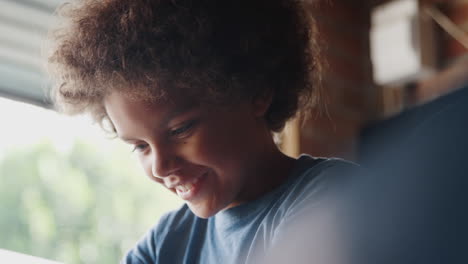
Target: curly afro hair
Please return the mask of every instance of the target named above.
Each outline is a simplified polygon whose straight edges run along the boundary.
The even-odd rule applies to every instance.
[[[299,112],[307,112],[315,102],[320,70],[319,48],[316,42],[314,22],[302,5],[301,1],[289,0],[239,0],[235,1],[199,0],[82,0],[63,5],[58,12],[63,21],[49,38],[53,43],[48,60],[50,72],[53,79],[52,98],[60,109],[69,114],[88,112],[100,123],[108,118],[103,103],[105,96],[116,89],[132,97],[147,100],[156,100],[182,94],[191,98],[198,103],[210,103],[225,104],[267,95],[271,97],[271,104],[265,116],[267,123],[272,131],[280,131],[287,120]]]

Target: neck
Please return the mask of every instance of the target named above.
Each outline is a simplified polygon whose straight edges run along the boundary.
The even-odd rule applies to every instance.
[[[246,187],[241,195],[242,199],[239,200],[246,202],[254,200],[273,190],[286,181],[289,176],[295,161],[295,159],[285,155],[278,149],[274,143],[269,149],[265,149],[256,159],[254,167],[251,171],[251,175],[247,178],[248,182],[243,183]]]

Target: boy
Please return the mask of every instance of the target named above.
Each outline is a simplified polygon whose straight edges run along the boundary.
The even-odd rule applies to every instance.
[[[225,1],[205,0],[110,0],[98,1],[87,0],[63,7],[62,12],[69,22],[55,33],[56,45],[49,60],[53,75],[57,81],[53,94],[58,106],[66,113],[90,112],[97,121],[107,123],[118,137],[133,146],[148,177],[176,194],[187,203],[179,210],[169,213],[127,254],[121,263],[255,263],[256,255],[263,255],[275,242],[286,227],[305,210],[320,200],[339,169],[350,165],[338,160],[316,159],[309,156],[294,159],[281,153],[273,141],[272,133],[280,131],[287,120],[299,113],[307,113],[313,105],[320,68],[318,48],[313,38],[313,25],[300,1],[286,0]]]

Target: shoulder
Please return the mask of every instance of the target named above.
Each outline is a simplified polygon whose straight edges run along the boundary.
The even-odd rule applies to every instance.
[[[293,179],[289,191],[296,191],[303,192],[308,190],[315,191],[337,187],[348,181],[360,167],[355,163],[338,158],[317,158],[307,155],[301,155],[297,161],[298,165],[292,175]]]
[[[303,172],[306,174],[319,174],[324,172],[328,172],[330,170],[340,170],[344,172],[347,170],[351,170],[355,169],[359,167],[356,163],[346,160],[339,158],[331,158],[313,157],[307,154],[303,154],[298,158],[297,162],[304,168]]]
[[[316,208],[325,204],[329,204],[330,200],[336,199],[351,181],[357,173],[359,166],[352,162],[337,158],[315,158],[308,155],[302,155],[297,161],[297,165],[293,172],[285,189],[278,201],[278,207],[283,214],[283,219],[285,220],[292,216],[299,214],[312,208]]]
[[[284,184],[280,194],[269,212],[268,219],[272,224],[272,232],[271,247],[278,243],[284,243],[285,238],[290,241],[289,233],[291,232],[291,228],[297,226],[303,226],[302,223],[306,222],[310,225],[321,228],[323,222],[332,223],[329,219],[333,219],[337,208],[337,201],[341,199],[342,194],[350,183],[359,168],[357,164],[338,158],[317,158],[306,155],[301,155],[297,161],[295,167],[292,171],[288,181]]]
[[[157,224],[147,232],[127,254],[121,262],[121,264],[135,264],[158,263],[159,255],[162,247],[171,247],[170,243],[175,243],[175,241],[171,241],[171,238],[177,237],[179,233],[185,233],[193,224],[196,220],[204,220],[197,218],[190,210],[185,204],[177,210],[169,212],[162,216]]]

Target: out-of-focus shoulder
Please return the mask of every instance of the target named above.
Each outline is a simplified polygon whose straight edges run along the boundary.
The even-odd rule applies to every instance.
[[[361,168],[358,164],[344,159],[338,158],[331,158],[313,157],[306,154],[302,154],[297,161],[298,165],[296,168],[296,173],[300,174],[299,177],[304,177],[310,180],[311,176],[313,178],[319,177],[321,178],[326,176],[330,178],[333,174],[337,177],[348,177],[355,174]]]

